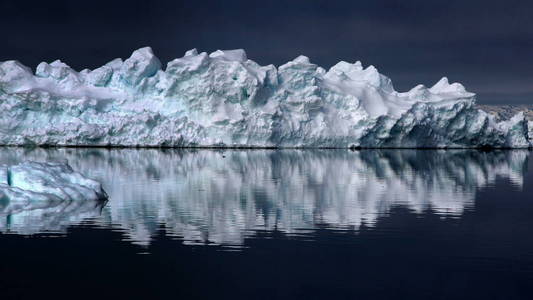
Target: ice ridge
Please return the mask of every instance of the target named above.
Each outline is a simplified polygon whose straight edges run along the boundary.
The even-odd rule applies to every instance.
[[[0,145],[105,146],[224,147],[296,147],[323,148],[327,147],[426,148],[527,148],[531,146],[527,119],[520,113],[506,121],[498,121],[491,115],[474,107],[475,94],[469,92],[459,83],[449,83],[447,78],[443,78],[429,89],[421,84],[406,92],[396,92],[390,79],[371,66],[364,68],[361,62],[350,63],[342,61],[327,70],[312,63],[303,55],[277,68],[273,65],[261,66],[248,58],[244,50],[218,50],[210,54],[193,49],[163,66],[150,47],[137,49],[127,60],[116,59],[96,69],[77,72],[61,61],[38,64],[34,75],[31,69],[16,61],[0,62]]]

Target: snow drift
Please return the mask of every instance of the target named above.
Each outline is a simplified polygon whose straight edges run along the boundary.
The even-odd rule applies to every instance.
[[[445,77],[429,89],[420,85],[407,92],[395,92],[390,79],[381,74],[372,65],[364,69],[360,62],[350,63],[341,61],[327,71],[301,56],[277,68],[272,65],[262,66],[247,58],[243,50],[216,51],[210,54],[189,50],[184,57],[170,61],[163,71],[161,63],[150,48],[137,49],[127,60],[116,59],[95,70],[75,71],[60,61],[38,64],[35,74],[17,61],[0,62],[0,145],[166,146],[173,147],[354,147],[462,147],[526,148],[532,146],[528,134],[528,124],[523,114],[519,114],[507,121],[498,122],[494,117],[474,107],[475,96],[458,83],[450,84]]]

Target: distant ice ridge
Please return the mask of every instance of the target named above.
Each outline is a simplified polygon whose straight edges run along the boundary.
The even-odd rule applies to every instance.
[[[89,179],[74,171],[68,164],[56,163],[25,162],[12,166],[0,165],[0,230],[26,234],[30,234],[42,230],[50,230],[59,229],[63,225],[70,225],[77,219],[82,219],[94,214],[94,209],[102,205],[107,196],[99,182]]]
[[[381,74],[372,65],[364,69],[360,62],[352,63],[341,61],[327,71],[301,56],[277,68],[272,65],[262,66],[247,58],[244,50],[216,51],[210,54],[189,50],[184,57],[169,61],[164,69],[150,47],[137,49],[127,60],[116,59],[97,69],[77,72],[59,60],[38,65],[35,74],[28,68],[16,61],[0,62],[0,145],[66,145],[198,147],[202,146],[231,147],[431,147],[446,148],[497,147],[526,148],[532,145],[528,135],[528,123],[523,114],[519,113],[509,120],[499,122],[491,115],[474,107],[475,96],[458,83],[450,84],[445,77],[430,88],[419,85],[407,92],[395,92],[390,79]]]

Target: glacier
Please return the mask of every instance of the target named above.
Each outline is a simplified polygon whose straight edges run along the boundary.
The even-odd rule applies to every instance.
[[[29,234],[42,229],[51,230],[69,225],[75,218],[85,218],[94,214],[95,208],[102,208],[108,197],[100,183],[94,180],[90,179],[75,171],[66,163],[25,161],[15,165],[0,165],[0,210],[1,228],[7,228],[15,232]],[[16,226],[22,223],[26,226]]]
[[[361,62],[350,63],[341,61],[327,71],[301,56],[277,68],[273,65],[261,66],[248,58],[244,50],[218,50],[210,54],[193,49],[186,52],[184,56],[168,62],[165,68],[149,46],[137,50],[126,60],[116,59],[96,69],[77,72],[61,61],[39,64],[34,72],[17,61],[0,62],[0,145],[83,146],[213,147],[338,148],[528,148],[532,146],[528,122],[522,112],[505,121],[498,121],[491,115],[475,107],[475,94],[469,92],[459,83],[449,83],[447,78],[443,78],[429,89],[421,84],[406,92],[396,92],[390,80],[371,65],[363,69]]]

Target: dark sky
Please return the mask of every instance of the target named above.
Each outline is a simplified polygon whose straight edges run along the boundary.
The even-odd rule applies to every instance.
[[[479,103],[533,103],[533,1],[453,0],[422,0],[314,1],[310,0],[262,1],[229,0],[221,1],[139,1],[133,0],[51,1],[0,0],[0,26],[3,37],[0,46],[0,60],[16,59],[33,68],[41,61],[52,61],[59,58],[78,70],[97,67],[116,57],[127,58],[134,49],[149,45],[163,62],[182,56],[185,51],[192,48],[210,52],[219,49],[245,48],[250,58],[262,64],[281,64],[301,54],[310,57],[311,61],[327,68],[340,60],[353,61],[360,60],[366,65],[373,64],[383,73],[391,77],[397,90],[403,91],[419,83],[431,85],[443,76],[462,83],[470,90],[477,93]]]

